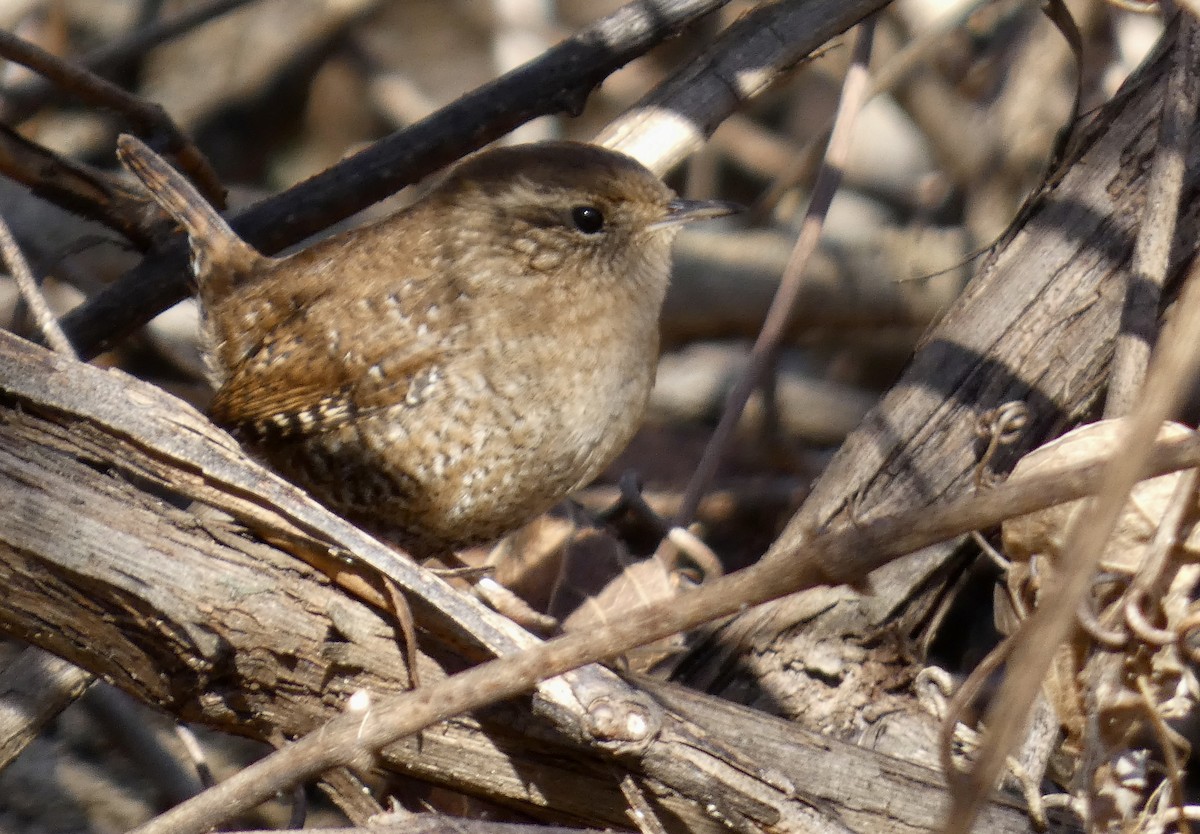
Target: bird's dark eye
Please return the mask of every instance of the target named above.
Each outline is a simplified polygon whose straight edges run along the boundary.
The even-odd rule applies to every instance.
[[[574,207],[571,212],[572,220],[577,228],[585,234],[595,234],[602,230],[604,223],[603,213],[597,207],[584,205]]]

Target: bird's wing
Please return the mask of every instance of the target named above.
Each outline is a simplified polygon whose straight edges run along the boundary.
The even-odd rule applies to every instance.
[[[337,311],[319,301],[311,308],[302,310],[289,326],[273,329],[231,371],[209,407],[214,421],[254,438],[283,438],[309,436],[333,431],[354,417],[402,402],[414,382],[435,367],[439,355],[437,342],[416,332],[399,332],[368,310],[351,305]],[[337,336],[329,337],[330,320],[337,321]]]

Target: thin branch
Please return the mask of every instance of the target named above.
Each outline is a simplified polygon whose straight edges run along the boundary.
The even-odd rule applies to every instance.
[[[1200,93],[1200,71],[1196,62],[1200,55],[1200,25],[1188,12],[1181,16],[1172,68],[1167,80],[1156,150],[1147,188],[1146,201],[1128,278],[1120,332],[1116,342],[1104,415],[1111,418],[1129,413],[1137,402],[1157,330],[1162,291],[1167,275],[1183,187],[1190,130],[1195,120]]]
[[[93,679],[92,674],[38,647],[28,646],[0,670],[0,769],[7,767],[28,745],[40,735],[45,726],[86,691]]]
[[[706,48],[606,127],[594,140],[599,144],[629,154],[660,175],[700,149],[716,128],[731,115],[773,86],[825,44],[888,4],[879,0],[785,0],[781,2],[760,4],[725,29],[710,47]]]
[[[214,170],[203,155],[177,126],[161,106],[138,97],[85,69],[57,57],[35,45],[0,29],[0,56],[27,67],[72,94],[91,104],[111,109],[123,115],[138,133],[152,141],[162,140],[166,150],[174,155],[183,169],[210,200],[223,204],[224,190]]]
[[[114,175],[62,156],[24,137],[8,126],[0,124],[0,174],[28,187],[32,193],[61,207],[111,228],[139,248],[148,248],[152,241],[145,227],[147,199]]]
[[[155,22],[138,29],[120,40],[98,47],[77,59],[76,64],[100,76],[106,76],[120,65],[139,57],[155,47],[187,33],[209,21],[231,11],[259,0],[214,0],[206,4],[185,10],[170,19]],[[44,79],[36,79],[1,93],[4,115],[11,124],[22,122],[60,93]]]
[[[869,66],[875,18],[869,18],[859,25],[852,61],[844,80],[842,94],[825,158],[813,188],[813,193],[794,248],[759,335],[751,351],[748,364],[728,395],[721,418],[685,491],[675,525],[683,528],[691,521],[725,454],[742,413],[755,388],[761,381],[778,349],[800,290],[809,260],[816,249],[827,212],[840,184],[842,171],[848,158],[853,125],[869,94]]]
[[[57,319],[43,295],[37,282],[5,220],[0,215],[0,255],[3,259],[16,283],[21,295],[32,313],[37,327],[48,345],[57,352],[72,358],[78,358],[69,340],[61,328]]]
[[[909,79],[914,71],[943,51],[949,34],[966,25],[971,16],[991,0],[969,0],[951,12],[941,16],[928,28],[922,31],[877,69],[870,81],[868,100],[892,90]],[[750,211],[751,220],[755,223],[764,221],[786,193],[803,178],[809,175],[817,164],[814,148],[821,142],[828,142],[836,115],[825,126],[803,143],[790,164],[775,172],[771,183],[755,202]]]

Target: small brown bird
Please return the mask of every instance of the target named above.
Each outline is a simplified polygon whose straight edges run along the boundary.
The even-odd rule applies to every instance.
[[[188,234],[205,325],[210,373],[217,390],[210,414],[279,470],[335,511],[421,556],[494,539],[520,526],[594,478],[626,445],[642,419],[654,375],[658,343],[658,317],[668,281],[670,245],[681,222],[731,213],[732,203],[681,201],[656,176],[627,156],[582,143],[552,142],[485,150],[458,164],[421,201],[381,221],[337,235],[286,258],[266,258],[242,240],[182,176],[136,138],[121,136],[117,155]]]

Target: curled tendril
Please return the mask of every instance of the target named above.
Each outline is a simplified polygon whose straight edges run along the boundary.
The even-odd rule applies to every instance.
[[[984,486],[988,469],[999,448],[1017,441],[1028,422],[1029,414],[1028,408],[1023,401],[1009,401],[980,415],[976,422],[976,435],[988,443],[974,471],[973,480],[977,489]]]

